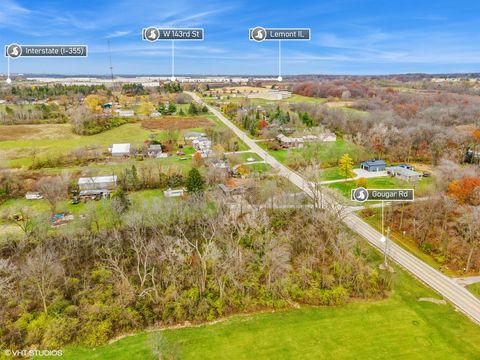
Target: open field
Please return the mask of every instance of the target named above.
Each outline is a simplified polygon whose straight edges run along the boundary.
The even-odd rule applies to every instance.
[[[363,148],[350,142],[340,139],[336,140],[338,141],[332,142],[318,143],[318,147],[315,152],[316,159],[320,162],[320,166],[327,164],[336,164],[343,154],[348,153],[352,158],[360,160],[371,158],[371,154]],[[271,150],[267,149],[267,145],[264,143],[259,143],[259,145],[266,149],[272,156],[282,163],[287,164],[290,156],[297,154],[306,154],[314,145],[310,146],[308,145],[302,148],[296,148],[276,150]]]
[[[71,131],[71,124],[43,124],[41,125],[0,125],[0,141],[31,140],[44,139],[55,140],[67,138],[73,135]]]
[[[256,359],[370,359],[478,359],[480,355],[480,333],[477,326],[450,306],[418,301],[422,297],[437,297],[437,295],[401,270],[396,270],[394,292],[385,300],[370,302],[358,301],[345,306],[316,308],[308,307],[295,310],[235,316],[217,324],[162,331],[163,338],[180,354],[182,359],[250,359],[254,353]],[[67,360],[98,359],[106,360],[155,359],[150,349],[155,335],[143,332],[92,350],[81,348],[65,349],[63,358]]]
[[[212,127],[216,125],[207,118],[203,117],[176,117],[170,116],[168,117],[161,117],[154,119],[143,120],[141,123],[142,127],[151,130],[166,130],[177,129],[179,130],[204,127]]]

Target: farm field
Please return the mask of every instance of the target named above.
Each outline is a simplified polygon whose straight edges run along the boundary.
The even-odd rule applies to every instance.
[[[249,359],[254,352],[256,359],[291,359],[295,358],[310,359],[379,359],[394,358],[417,359],[478,359],[480,352],[480,334],[476,325],[448,305],[440,305],[417,299],[438,296],[403,271],[396,269],[394,292],[386,300],[366,302],[360,300],[345,306],[333,307],[306,307],[294,310],[235,316],[217,324],[161,331],[161,335],[168,347],[185,359]],[[63,359],[103,359],[155,359],[151,351],[152,343],[159,335],[143,332],[91,350],[83,348],[71,348],[64,351]]]
[[[172,117],[146,120],[142,122],[126,124],[101,133],[89,136],[81,136],[73,133],[69,124],[37,125],[10,125],[0,126],[0,164],[15,168],[22,167],[28,167],[32,162],[32,152],[36,151],[36,156],[63,154],[82,148],[98,148],[105,151],[114,143],[129,143],[135,146],[141,145],[152,134],[156,134],[159,139],[163,139],[166,135],[166,131],[173,129],[179,129],[178,138],[183,141],[183,132],[190,131],[203,131],[208,127],[217,127],[221,126],[209,116],[204,117],[194,117],[184,118]],[[239,151],[247,149],[244,143],[238,140]]]

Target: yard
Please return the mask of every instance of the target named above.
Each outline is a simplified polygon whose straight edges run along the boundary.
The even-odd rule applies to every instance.
[[[434,188],[434,180],[431,178],[424,178],[415,184],[407,181],[392,177],[380,177],[378,178],[371,178],[367,180],[368,182],[367,188],[374,189],[405,189],[410,188],[415,190],[415,197],[418,198],[424,196]],[[357,181],[348,181],[346,182],[340,182],[332,183],[328,185],[331,188],[339,190],[346,198],[350,199],[351,195],[351,190],[357,187]]]
[[[234,316],[218,323],[163,331],[161,335],[172,350],[178,353],[182,359],[250,359],[253,355],[257,359],[371,359],[478,359],[480,355],[480,333],[477,326],[450,306],[418,301],[420,297],[439,297],[402,270],[396,270],[394,291],[388,299],[370,302],[358,301],[341,307],[306,307],[294,310]],[[143,332],[92,350],[81,348],[71,348],[64,351],[63,359],[90,360],[155,359],[151,350],[156,335]]]
[[[364,148],[342,139],[338,139],[336,142],[315,143],[307,145],[302,148],[295,148],[276,150],[272,150],[268,149],[268,152],[279,161],[290,166],[289,160],[294,160],[296,155],[308,158],[314,158],[319,162],[321,167],[329,167],[337,165],[338,161],[344,154],[348,153],[355,161],[359,161],[370,158],[372,156]],[[268,144],[262,143],[258,144],[266,149],[267,149]]]

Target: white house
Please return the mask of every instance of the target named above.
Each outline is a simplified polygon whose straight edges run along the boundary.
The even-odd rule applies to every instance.
[[[130,154],[131,145],[129,144],[113,144],[111,148],[109,149],[112,155],[112,156],[116,157],[129,156]]]
[[[114,175],[110,176],[88,177],[79,178],[78,183],[79,188],[81,191],[86,190],[92,190],[111,189],[115,188],[117,184],[117,176]]]

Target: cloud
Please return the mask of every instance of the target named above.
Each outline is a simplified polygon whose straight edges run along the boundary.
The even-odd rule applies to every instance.
[[[114,32],[107,34],[106,38],[117,38],[126,36],[132,33],[130,32],[132,31],[114,31]]]

